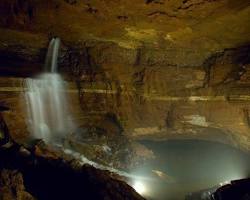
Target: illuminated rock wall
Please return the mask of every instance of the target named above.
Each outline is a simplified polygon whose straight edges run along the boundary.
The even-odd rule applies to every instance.
[[[61,72],[70,85],[68,91],[71,102],[71,109],[79,126],[94,125],[103,127],[103,117],[108,113],[114,114],[121,124],[125,134],[134,139],[141,139],[145,138],[161,140],[174,138],[183,139],[190,138],[212,140],[228,143],[246,150],[250,149],[250,64],[249,53],[250,33],[249,20],[250,12],[249,1],[196,1],[192,0],[188,1],[132,1],[94,1],[90,3],[83,1],[75,1],[70,3],[59,0],[55,1],[25,1],[24,5],[15,1],[2,3],[0,9],[9,9],[14,12],[1,12],[2,17],[0,33],[0,68],[1,72],[0,87],[1,103],[7,106],[10,111],[4,111],[4,116],[12,134],[18,139],[22,139],[27,133],[22,112],[22,105],[23,77],[33,75],[42,71],[42,65],[48,42],[52,36],[59,36],[63,43],[60,61]]]

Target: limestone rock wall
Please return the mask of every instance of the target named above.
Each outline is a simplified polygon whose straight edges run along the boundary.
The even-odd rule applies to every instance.
[[[12,12],[1,12],[2,19],[0,23],[0,68],[1,72],[0,87],[1,103],[10,109],[4,112],[4,116],[12,134],[21,140],[27,135],[22,108],[23,77],[33,75],[42,71],[42,65],[48,43],[51,37],[58,36],[62,39],[63,43],[60,60],[60,70],[69,84],[68,92],[71,103],[71,109],[76,121],[79,126],[93,125],[102,126],[103,118],[108,112],[114,114],[117,118],[127,136],[134,139],[187,139],[191,138],[213,140],[231,144],[248,151],[250,147],[250,60],[249,55],[250,33],[249,20],[250,12],[249,1],[228,1],[224,0],[216,1],[197,0],[179,1],[175,0],[165,1],[68,1],[57,0],[49,1],[2,1],[0,9],[8,9]]]

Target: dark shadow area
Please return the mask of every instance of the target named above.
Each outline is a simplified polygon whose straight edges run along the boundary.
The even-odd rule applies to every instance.
[[[0,167],[0,171],[4,169],[17,170],[23,175],[24,183],[26,190],[36,198],[39,200],[53,200],[58,199],[63,200],[76,199],[87,199],[85,200],[94,199],[98,200],[109,199],[132,199],[143,199],[129,186],[124,182],[115,178],[110,172],[97,169],[89,165],[80,166],[74,159],[68,160],[61,158],[54,158],[52,154],[47,157],[38,156],[33,153],[26,150],[21,150],[20,145],[15,144],[9,148],[0,148],[0,154],[1,160]]]

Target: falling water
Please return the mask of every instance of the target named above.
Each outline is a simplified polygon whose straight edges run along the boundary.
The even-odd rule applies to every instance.
[[[61,77],[57,72],[57,61],[60,43],[60,38],[53,38],[50,42],[46,58],[45,67],[46,72],[33,79],[34,78],[27,78],[25,81],[26,90],[25,92],[27,115],[27,124],[30,132],[34,138],[42,139],[47,142],[51,142],[51,140],[56,140],[64,138],[66,134],[70,132],[71,126],[71,122],[67,108],[68,106],[65,94],[65,87],[64,82]]]
[[[60,39],[58,38],[52,38],[52,39],[49,44],[49,46],[47,52],[45,63],[45,71],[47,72],[56,73],[57,71],[57,64],[58,56],[60,45]]]

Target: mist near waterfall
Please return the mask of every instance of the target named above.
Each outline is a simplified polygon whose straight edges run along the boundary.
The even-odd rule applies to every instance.
[[[167,199],[174,200],[183,200],[187,194],[194,192],[198,192],[202,190],[207,190],[211,188],[218,188],[222,185],[234,180],[245,178],[249,177],[250,167],[250,159],[248,153],[229,145],[216,142],[199,140],[177,140],[157,141],[143,140],[139,142],[154,151],[156,158],[146,163],[133,172],[139,176],[147,176],[150,174],[158,180],[153,183],[142,179],[141,183],[146,189],[145,194],[149,196],[149,199],[158,200],[163,200]],[[174,181],[168,178],[173,177]],[[162,174],[156,173],[154,172],[162,172]]]
[[[68,103],[65,92],[66,88],[66,84],[63,80],[61,76],[57,73],[57,63],[60,45],[60,38],[53,38],[50,42],[46,58],[45,65],[45,71],[47,72],[41,74],[34,78],[29,78],[25,79],[25,99],[26,101],[27,125],[32,137],[38,139],[42,139],[46,142],[50,142],[53,140],[57,141],[65,137],[69,133],[73,126],[73,122],[72,122],[68,108]]]

